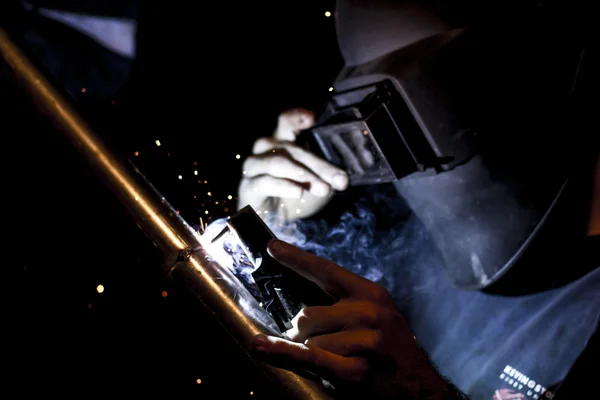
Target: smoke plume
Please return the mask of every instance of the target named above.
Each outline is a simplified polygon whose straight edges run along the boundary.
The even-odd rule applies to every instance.
[[[410,292],[410,286],[420,284],[414,281],[413,273],[418,266],[432,263],[430,243],[424,229],[393,189],[380,185],[363,189],[363,193],[352,199],[351,206],[332,222],[322,218],[294,221],[281,224],[276,222],[274,218],[267,218],[266,222],[278,238],[311,253],[330,260],[367,279],[386,287],[398,301]],[[224,249],[210,252],[219,263],[227,267],[247,285],[253,286],[251,274],[253,267],[244,259],[243,250],[231,241],[225,244]],[[225,227],[225,219],[214,221],[203,235],[213,237]],[[253,293],[256,289],[249,288]]]

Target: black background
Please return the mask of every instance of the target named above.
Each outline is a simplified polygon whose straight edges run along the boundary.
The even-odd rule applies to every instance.
[[[4,388],[25,397],[35,394],[85,398],[105,393],[113,396],[166,393],[171,399],[195,394],[201,398],[276,398],[250,361],[188,293],[167,280],[161,270],[161,258],[116,201],[53,128],[3,74],[0,89],[5,187],[5,259],[2,355]],[[34,57],[42,48],[55,63],[46,67],[71,68],[80,72],[76,79],[62,78],[81,110],[107,140],[133,161],[191,224],[224,216],[234,211],[236,190],[241,174],[241,164],[256,138],[272,134],[278,114],[287,108],[301,106],[317,109],[323,105],[341,60],[336,44],[333,17],[325,18],[325,11],[334,12],[332,1],[322,2],[297,2],[206,5],[194,2],[184,7],[148,2],[139,14],[128,15],[139,18],[138,57],[121,88],[109,97],[103,79],[113,81],[107,67],[102,74],[86,73],[86,66],[107,63],[107,56],[92,43],[65,29],[57,35],[52,23],[28,22],[42,42],[31,49]],[[53,7],[72,9],[77,2],[54,2]],[[112,68],[117,70],[128,63],[113,59]],[[23,39],[19,29],[13,29],[15,41]],[[97,285],[103,285],[105,292],[97,293]]]

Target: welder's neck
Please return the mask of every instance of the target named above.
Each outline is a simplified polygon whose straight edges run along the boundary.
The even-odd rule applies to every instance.
[[[590,214],[588,229],[588,236],[600,236],[600,154],[597,156],[596,169],[592,183],[593,187]]]

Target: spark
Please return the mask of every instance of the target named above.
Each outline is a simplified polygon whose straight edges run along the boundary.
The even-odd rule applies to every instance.
[[[331,92],[335,89],[332,87],[331,87],[329,88],[329,92]]]
[[[104,286],[102,285],[98,285],[96,289],[98,293],[103,293],[104,291]]]
[[[182,180],[182,175],[180,175],[179,174],[178,179]]]
[[[330,17],[331,16],[331,12],[330,11],[326,11],[325,13],[325,17]]]
[[[159,140],[155,140],[156,146],[160,147],[161,146],[161,142]]]
[[[232,200],[233,196],[231,195],[229,195],[228,198],[230,200]]]
[[[196,170],[194,170],[194,175],[198,175],[198,171]]]
[[[240,153],[239,155],[238,153],[236,156],[236,159],[240,159],[241,157]]]

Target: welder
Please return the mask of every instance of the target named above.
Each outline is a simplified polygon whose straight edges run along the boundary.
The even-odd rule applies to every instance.
[[[517,8],[505,4],[491,11],[465,3],[365,1],[339,1],[335,13],[339,45],[345,64],[334,83],[334,98],[326,112],[316,120],[309,110],[295,109],[282,113],[274,135],[256,140],[252,155],[245,160],[239,191],[239,208],[249,205],[289,219],[308,218],[325,209],[337,192],[354,190],[354,184],[377,184],[385,176],[427,233],[433,262],[412,267],[406,302],[396,305],[387,289],[337,265],[280,241],[272,241],[269,248],[273,258],[317,283],[338,301],[332,306],[306,307],[295,319],[286,339],[258,335],[253,343],[256,354],[267,361],[295,371],[311,371],[333,382],[356,398],[407,399],[510,399],[573,398],[573,387],[585,387],[585,371],[600,316],[600,266],[598,240],[600,233],[600,164],[597,138],[588,130],[590,114],[586,81],[588,70],[587,25],[583,9],[572,3],[520,2]],[[378,152],[357,158],[363,167],[354,169],[342,158],[327,157],[327,151],[315,152],[297,142],[298,133],[310,131],[316,122],[313,133],[326,151],[327,143],[361,152],[356,134],[340,135],[344,127],[361,125],[365,136],[376,138]],[[381,158],[386,171],[364,181],[365,173],[376,161]],[[376,118],[374,110],[387,110]]]

